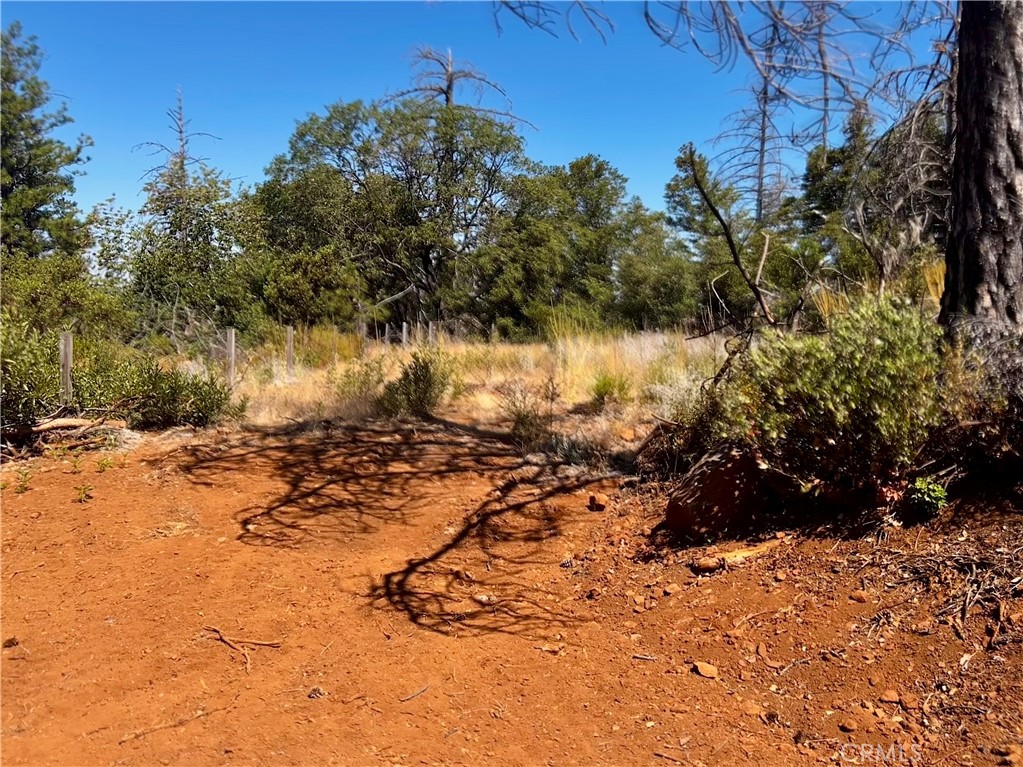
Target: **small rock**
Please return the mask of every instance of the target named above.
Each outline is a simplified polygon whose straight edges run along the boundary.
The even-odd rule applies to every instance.
[[[307,695],[308,699],[317,699],[326,696],[327,694],[325,690],[318,686],[316,686],[311,689]]]
[[[853,601],[859,603],[867,603],[870,599],[869,595],[866,591],[862,590],[855,590],[850,594],[849,598]]]
[[[740,707],[743,713],[751,716],[758,717],[764,713],[764,709],[754,701],[747,700],[742,703]]]
[[[881,678],[876,675],[871,675],[868,679],[868,684],[872,687],[879,687],[881,683]]]
[[[608,502],[608,495],[601,493],[594,493],[589,496],[588,507],[590,511],[598,512],[603,511],[607,508]]]
[[[714,679],[718,677],[719,673],[717,667],[709,663],[697,661],[693,664],[692,669],[693,672],[702,677],[710,679]]]
[[[723,560],[718,557],[707,556],[701,558],[692,564],[692,569],[699,574],[709,574],[715,572],[723,567]]]
[[[774,579],[778,582],[782,582],[786,580],[787,576],[784,571],[779,571],[774,574]]]
[[[918,696],[914,694],[904,694],[900,696],[899,702],[906,711],[917,710],[920,708],[920,700]]]
[[[2,649],[7,649],[12,648],[18,646],[20,642],[17,637],[11,637],[4,640],[2,644]]]
[[[618,430],[618,435],[623,441],[628,442],[632,442],[636,440],[636,432],[634,428],[630,427],[624,427]]]
[[[894,690],[889,689],[884,691],[879,697],[878,700],[883,703],[896,704],[900,703],[900,695]]]
[[[859,724],[856,719],[849,717],[839,723],[839,729],[843,732],[850,733],[854,732],[859,728]]]
[[[663,591],[665,596],[670,596],[674,593],[680,590],[680,586],[677,582],[672,582],[665,586],[664,585]]]

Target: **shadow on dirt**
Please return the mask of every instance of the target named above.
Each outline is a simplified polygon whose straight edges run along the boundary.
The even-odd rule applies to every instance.
[[[575,478],[551,483],[545,476],[548,466],[525,468],[512,476],[466,516],[451,538],[428,554],[408,560],[404,568],[382,575],[370,592],[375,607],[389,607],[404,613],[413,624],[442,633],[525,633],[573,623],[573,615],[559,605],[552,595],[541,590],[528,576],[533,567],[556,563],[556,552],[548,543],[561,535],[565,522],[587,513],[579,502],[574,508],[555,503],[558,497],[580,490],[595,482],[597,478]]]
[[[578,492],[600,479],[553,459],[539,464],[526,462],[504,433],[437,419],[429,423],[326,424],[271,430],[250,430],[222,445],[198,444],[182,448],[181,470],[195,483],[215,487],[234,472],[243,477],[263,473],[286,486],[265,501],[249,505],[234,514],[240,529],[237,540],[250,545],[295,548],[343,543],[381,533],[391,525],[414,525],[420,517],[435,522],[437,509],[452,518],[442,543],[407,560],[403,568],[377,576],[363,595],[373,608],[399,611],[417,626],[444,633],[487,632],[522,633],[569,623],[572,617],[526,576],[533,567],[557,563],[559,551],[548,543],[561,535],[570,517],[586,515],[585,498],[559,502],[559,497]]]

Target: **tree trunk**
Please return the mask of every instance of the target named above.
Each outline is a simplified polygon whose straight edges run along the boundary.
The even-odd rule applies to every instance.
[[[952,171],[951,230],[946,253],[946,276],[941,317],[943,323],[952,324],[961,318],[1023,326],[1023,3],[1009,2],[962,2],[959,28],[955,151]]]

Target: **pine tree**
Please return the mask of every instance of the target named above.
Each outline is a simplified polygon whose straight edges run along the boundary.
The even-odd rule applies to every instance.
[[[0,186],[2,193],[2,245],[5,261],[11,257],[35,259],[56,253],[75,254],[87,243],[87,232],[72,198],[77,167],[86,161],[84,151],[92,141],[83,135],[73,147],[53,137],[54,130],[73,122],[64,103],[51,109],[52,97],[46,82],[38,76],[43,56],[34,37],[24,37],[20,23],[15,22],[2,34],[2,99],[0,103],[0,155],[2,159]]]

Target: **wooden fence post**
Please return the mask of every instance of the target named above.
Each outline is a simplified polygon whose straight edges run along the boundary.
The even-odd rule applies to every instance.
[[[60,333],[60,402],[62,406],[69,406],[72,402],[73,397],[72,382],[73,352],[73,333],[68,331]]]
[[[233,389],[235,377],[235,366],[236,362],[235,349],[235,328],[231,327],[226,329],[227,359],[227,383],[229,388]]]
[[[428,342],[431,346],[436,344],[436,330],[434,321],[430,321],[428,328]]]
[[[289,379],[294,379],[294,328],[291,324],[286,327],[286,357],[287,375]]]
[[[409,326],[407,321],[402,321],[402,346],[408,346],[409,340]]]

